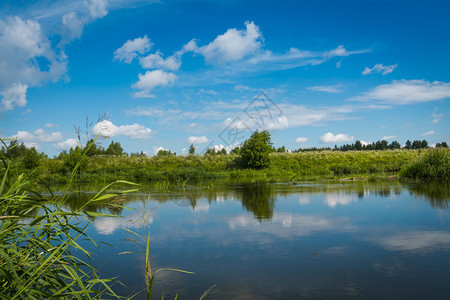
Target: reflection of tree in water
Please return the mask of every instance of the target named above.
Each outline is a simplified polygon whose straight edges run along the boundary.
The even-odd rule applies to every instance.
[[[429,202],[432,207],[437,208],[444,209],[448,208],[450,201],[450,182],[432,182],[424,184],[420,184],[413,186],[410,190],[410,194],[417,196],[422,196]]]
[[[248,211],[251,211],[258,220],[267,219],[271,219],[273,215],[273,211],[275,203],[275,193],[273,185],[266,183],[255,183],[253,184],[243,185],[236,189],[236,197],[242,202],[242,206]]]

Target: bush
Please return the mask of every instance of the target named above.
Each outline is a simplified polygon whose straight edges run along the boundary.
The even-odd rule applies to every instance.
[[[400,174],[399,174],[401,178],[408,179],[425,181],[436,180],[450,180],[450,150],[443,148],[438,149],[431,149],[429,150],[412,163],[401,169]]]

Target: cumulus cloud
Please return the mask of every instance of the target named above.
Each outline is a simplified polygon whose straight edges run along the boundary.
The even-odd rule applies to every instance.
[[[251,22],[245,22],[246,28],[245,30],[238,30],[235,28],[228,29],[225,33],[216,37],[214,41],[200,48],[196,48],[193,44],[189,45],[190,49],[194,49],[195,52],[202,54],[205,58],[206,62],[213,64],[219,63],[224,63],[241,60],[243,58],[248,55],[257,53],[261,49],[263,42],[263,38],[258,26]]]
[[[62,139],[62,136],[60,132],[55,132],[49,133],[45,131],[46,130],[40,128],[40,129],[35,130],[34,132],[24,131],[19,131],[14,135],[13,135],[8,138],[17,139],[19,143],[23,143],[28,147],[34,147],[39,148],[39,143],[43,143],[54,142],[58,141]]]
[[[421,136],[427,136],[435,134],[436,133],[432,130],[426,132],[421,134]]]
[[[188,143],[193,144],[199,144],[208,142],[208,140],[206,136],[192,136],[188,138]]]
[[[132,85],[132,89],[133,88],[142,90],[134,94],[135,97],[140,98],[153,97],[155,96],[149,93],[157,86],[165,86],[173,84],[177,76],[173,73],[166,72],[162,70],[155,70],[151,71],[148,71],[143,74],[138,74],[139,81]]]
[[[0,89],[2,110],[11,110],[17,107],[23,106],[27,103],[26,98],[27,87],[39,85],[48,81],[57,81],[66,71],[66,58],[63,52],[56,53],[53,49],[49,40],[43,33],[40,24],[33,20],[24,20],[17,16],[0,20]]]
[[[25,84],[18,83],[14,83],[8,88],[4,90],[0,93],[2,96],[1,102],[0,111],[6,111],[14,109],[16,107],[21,107],[25,106],[27,102],[26,97],[27,90],[28,86]]]
[[[69,150],[70,148],[74,148],[78,146],[82,146],[78,143],[80,142],[76,139],[72,138],[71,139],[67,139],[64,141],[54,144],[54,148],[57,150]]]
[[[354,140],[354,136],[350,136],[346,134],[342,134],[342,133],[335,135],[333,133],[329,132],[324,135],[320,137],[321,142],[326,143],[332,143],[349,142]]]
[[[308,139],[304,137],[299,137],[296,139],[296,143],[303,143],[308,141]]]
[[[132,139],[142,140],[143,139],[147,139],[151,138],[152,130],[142,125],[135,123],[131,125],[127,125],[115,126],[112,122],[108,120],[103,121],[98,123],[94,126],[92,130],[93,134],[108,137],[123,136],[127,136]]]
[[[423,80],[406,80],[395,80],[390,84],[380,85],[371,90],[354,99],[364,101],[375,100],[390,104],[402,105],[440,100],[450,98],[450,83],[441,82],[437,81],[431,82]]]
[[[131,63],[133,59],[137,57],[138,54],[142,55],[149,51],[152,45],[148,37],[145,35],[144,37],[140,37],[133,40],[129,40],[122,45],[121,47],[114,51],[114,59],[123,62],[127,63]]]
[[[181,64],[180,56],[176,55],[170,56],[165,59],[163,58],[163,54],[159,51],[154,54],[151,54],[145,57],[141,57],[139,61],[142,67],[148,69],[164,69],[170,71],[176,71],[180,68]]]
[[[371,68],[365,67],[364,71],[361,73],[364,75],[366,75],[374,73],[382,73],[382,75],[386,75],[393,72],[393,71],[397,66],[397,64],[393,65],[385,66],[382,64],[376,64],[375,66]]]
[[[308,90],[325,92],[330,93],[340,93],[344,90],[342,90],[342,85],[340,84],[336,84],[338,85],[319,86],[315,86],[307,87],[306,89]]]

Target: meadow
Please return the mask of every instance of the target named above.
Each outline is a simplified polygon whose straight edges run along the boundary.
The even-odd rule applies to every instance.
[[[314,151],[294,153],[270,153],[270,167],[256,170],[242,167],[239,154],[220,155],[156,156],[152,157],[123,155],[119,156],[97,155],[85,157],[73,181],[80,183],[107,183],[116,180],[126,180],[139,183],[166,182],[182,186],[189,184],[196,184],[212,180],[239,180],[256,179],[270,181],[310,181],[362,179],[370,180],[395,178],[400,174],[406,179],[413,169],[399,173],[403,169],[420,159],[430,152],[442,154],[440,163],[442,171],[440,175],[430,177],[434,179],[448,179],[448,159],[450,150],[446,149],[438,150],[401,150],[369,151]],[[38,167],[33,170],[51,184],[66,183],[71,177],[71,171],[62,159],[43,159]],[[414,175],[411,179],[427,179],[418,177]]]

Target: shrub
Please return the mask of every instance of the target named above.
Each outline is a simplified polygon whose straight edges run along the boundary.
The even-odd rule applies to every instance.
[[[426,152],[412,163],[401,169],[400,173],[400,177],[405,179],[420,180],[424,181],[435,180],[450,180],[450,150],[443,148],[438,149],[431,149]]]

